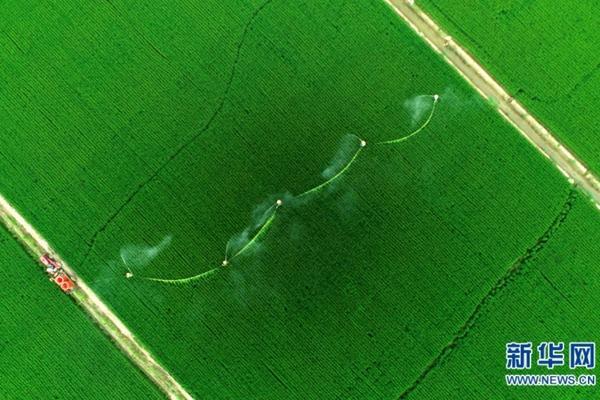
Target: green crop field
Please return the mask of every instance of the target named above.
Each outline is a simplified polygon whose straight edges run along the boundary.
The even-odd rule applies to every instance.
[[[519,275],[497,294],[492,289],[532,252],[541,269],[545,261],[537,256],[549,235],[568,229],[562,216],[574,200],[585,211],[589,200],[576,194],[562,175],[505,121],[381,1],[296,2],[223,0],[135,3],[115,1],[94,4],[77,0],[43,7],[16,1],[0,10],[0,51],[6,55],[1,71],[0,191],[13,203],[193,395],[205,399],[395,399],[408,389],[414,398],[428,386],[414,383],[475,313],[482,323],[529,302]],[[484,358],[503,374],[505,336],[486,332],[486,324],[469,341],[459,342],[460,357]],[[434,398],[478,398],[492,380],[467,376],[472,396],[435,392]],[[432,106],[432,93],[442,96],[427,127],[407,141],[377,145],[410,134],[423,122]],[[576,221],[598,223],[598,213],[569,215],[574,240],[587,237]],[[214,273],[179,285],[147,279],[177,280],[216,269]],[[524,313],[510,324],[529,323]],[[508,292],[520,303],[507,303]],[[367,141],[365,148],[351,133]],[[487,359],[491,348],[499,357]],[[311,192],[332,177],[331,183]],[[219,267],[225,256],[229,266]]]
[[[0,399],[80,399],[85,398],[108,399],[157,399],[162,397],[156,388],[138,371],[130,363],[68,297],[61,294],[60,289],[40,272],[41,267],[33,262],[17,242],[2,229],[0,233],[0,261],[3,271],[3,278],[0,287],[2,298],[0,305]]]
[[[434,399],[463,398],[484,399],[496,398],[509,399],[589,399],[597,397],[597,389],[593,387],[508,388],[503,381],[503,376],[506,372],[505,365],[496,361],[504,358],[504,348],[495,344],[516,341],[540,343],[548,340],[568,342],[577,341],[598,341],[600,321],[597,311],[600,304],[600,274],[598,270],[600,231],[600,221],[597,210],[581,196],[576,196],[568,215],[544,248],[525,263],[509,284],[487,303],[487,309],[452,353],[445,357],[439,368],[432,372],[413,394],[413,398]],[[555,373],[570,373],[568,367],[555,367]],[[544,373],[544,367],[534,367],[531,373]]]
[[[584,162],[596,173],[600,173],[600,138],[597,132],[600,102],[600,32],[598,28],[600,21],[596,1],[563,2],[548,0],[523,1],[519,0],[497,0],[484,2],[473,0],[422,0],[417,3],[428,12],[451,34],[456,36],[508,90]]]

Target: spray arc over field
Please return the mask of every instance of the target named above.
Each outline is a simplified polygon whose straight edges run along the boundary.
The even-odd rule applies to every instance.
[[[258,242],[268,231],[275,219],[277,210],[284,202],[280,198],[259,216],[257,220],[253,222],[249,228],[245,229],[242,233],[231,238],[227,243],[225,251],[225,257],[220,267],[215,267],[199,274],[183,278],[162,278],[141,276],[141,279],[165,284],[178,285],[184,285],[207,279],[219,272],[223,267],[227,267],[232,260],[244,253],[254,248]]]
[[[145,280],[166,284],[177,285],[184,285],[203,280],[214,276],[220,271],[229,266],[234,259],[243,254],[257,249],[259,242],[268,232],[275,221],[279,210],[284,204],[284,200],[280,198],[273,203],[263,203],[254,210],[254,221],[245,230],[229,239],[225,247],[225,255],[221,265],[196,275],[179,278],[139,277]],[[290,197],[285,201],[305,200],[329,187],[346,173],[358,158],[361,153],[367,146],[367,141],[354,134],[348,134],[346,138],[352,138],[351,141],[343,142],[339,150],[330,163],[322,172],[323,182],[299,194],[284,197]],[[401,143],[413,137],[425,129],[433,118],[440,95],[418,95],[404,104],[412,109],[413,125],[416,120],[421,119],[425,111],[425,99],[431,98],[428,116],[419,127],[407,135],[394,139],[373,143],[377,145],[385,145]],[[170,244],[170,238],[166,237],[155,247],[142,249],[138,248],[127,248],[135,251],[128,255],[131,261],[142,263],[147,260],[151,261],[161,251]],[[127,263],[122,250],[121,255],[123,262]],[[132,278],[133,274],[125,276]]]
[[[359,141],[359,147],[355,151],[353,155],[347,163],[337,170],[339,166],[339,154],[335,157],[330,166],[326,168],[323,172],[322,176],[329,179],[316,186],[312,188],[307,190],[296,196],[299,199],[314,193],[318,192],[326,187],[330,185],[344,174],[356,160],[360,153],[367,144],[365,140],[359,138],[355,135],[351,135],[357,137]]]
[[[218,272],[219,268],[217,267],[197,275],[195,275],[190,277],[177,279],[178,278],[171,279],[161,278],[145,277],[141,277],[141,279],[156,282],[167,284],[178,285],[183,285],[188,284],[205,279]]]
[[[278,199],[272,206],[268,208],[261,218],[260,223],[256,224],[254,228],[255,232],[253,236],[249,237],[250,234],[247,228],[239,237],[230,239],[227,244],[225,252],[225,258],[221,266],[227,266],[230,260],[232,260],[253,247],[268,231],[275,219],[278,208],[283,205],[283,200]],[[233,253],[230,257],[229,253],[231,248],[234,248]],[[234,246],[230,245],[233,241]]]
[[[161,242],[154,246],[134,245],[127,245],[120,250],[120,256],[124,264],[129,267],[144,267],[151,263],[157,256],[171,244],[173,238],[172,235],[166,235],[161,241]]]
[[[408,135],[398,138],[385,141],[378,142],[375,144],[395,144],[403,142],[418,134],[428,126],[432,119],[435,112],[436,106],[439,100],[440,96],[436,94],[429,96],[417,96],[413,107],[413,121],[422,115],[424,111],[423,104],[423,99],[431,96],[432,102],[429,114],[427,118],[422,125]]]
[[[116,260],[112,259],[104,261],[99,277],[90,282],[91,286],[101,285],[114,280],[119,273],[118,270],[120,264],[124,265],[126,269],[125,277],[129,279],[135,276],[134,271],[147,266],[152,262],[164,251],[170,246],[173,240],[173,235],[168,234],[159,242],[155,245],[128,244],[122,247],[119,252],[121,263]]]

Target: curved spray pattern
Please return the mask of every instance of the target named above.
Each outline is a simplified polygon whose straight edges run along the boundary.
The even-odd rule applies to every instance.
[[[275,219],[277,212],[278,208],[283,204],[282,200],[277,200],[275,204],[269,208],[268,213],[272,208],[273,210],[271,214],[264,222],[260,228],[250,240],[240,249],[236,252],[228,259],[227,256],[223,262],[222,266],[227,266],[229,261],[232,260],[243,253],[254,245],[260,238],[266,234]]]
[[[120,253],[120,257],[126,267],[144,267],[151,263],[155,258],[171,244],[173,237],[172,235],[166,235],[161,241],[161,242],[154,246],[140,245],[128,245],[121,248]]]
[[[170,279],[162,278],[144,277],[140,277],[140,279],[167,284],[178,285],[183,285],[191,283],[197,281],[203,280],[209,277],[218,272],[219,266],[210,270],[194,276],[183,278],[176,278]]]
[[[301,198],[310,194],[318,191],[331,184],[340,177],[347,171],[357,158],[360,153],[367,144],[364,140],[355,135],[352,135],[357,137],[360,141],[359,143],[359,147],[356,151],[352,157],[344,167],[334,175],[322,183],[296,196],[296,198]]]
[[[422,125],[414,131],[408,135],[404,136],[400,138],[383,141],[375,143],[377,144],[395,144],[403,142],[409,139],[417,134],[427,127],[431,120],[433,116],[440,96],[436,94],[431,96],[433,99],[433,103],[428,117]]]
[[[241,248],[230,257],[228,256],[229,246],[229,241],[226,246],[225,258],[220,267],[216,267],[208,271],[190,277],[166,279],[168,278],[140,277],[140,279],[166,284],[177,285],[184,285],[199,281],[206,279],[220,271],[224,267],[228,266],[229,261],[240,255],[252,247],[260,238],[266,234],[275,219],[277,209],[283,204],[282,200],[277,200],[264,214],[270,213],[269,217],[264,221],[252,238],[246,242],[242,248]]]
[[[279,199],[266,211],[264,215],[271,214],[264,221],[254,235],[237,251],[233,255],[229,256],[230,242],[227,242],[225,250],[225,257],[220,267],[216,267],[208,271],[190,277],[169,279],[164,278],[140,277],[142,279],[165,284],[179,285],[183,285],[208,278],[228,266],[230,261],[252,248],[258,241],[263,236],[268,232],[276,217],[277,211],[282,205],[283,201]],[[334,175],[320,184],[295,196],[298,199],[319,191],[334,182],[344,174],[356,160],[363,149],[367,144],[367,142],[355,134],[350,134],[359,140],[359,147],[347,163]],[[374,144],[394,144],[403,142],[409,139],[425,129],[432,119],[440,96],[436,94],[431,96],[433,98],[433,102],[429,116],[421,126],[413,132],[406,136],[400,138],[378,142]],[[128,278],[133,276],[133,274],[128,274]]]

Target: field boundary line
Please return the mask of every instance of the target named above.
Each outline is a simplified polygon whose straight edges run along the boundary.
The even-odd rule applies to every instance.
[[[600,210],[600,180],[563,144],[546,128],[522,105],[507,92],[475,58],[462,47],[449,35],[427,14],[414,4],[413,0],[384,0],[431,48],[442,56],[472,86],[486,99],[495,101],[499,113],[510,123],[566,176],[570,182],[582,188],[591,198]]]
[[[140,343],[126,326],[94,292],[52,248],[47,242],[1,194],[0,197],[0,221],[6,228],[20,243],[37,262],[40,256],[44,254],[49,254],[62,264],[63,271],[77,284],[70,294],[76,301],[103,330],[132,362],[171,399],[193,400],[192,396],[173,378],[166,369],[159,364],[145,347]],[[57,286],[57,295],[63,294]]]

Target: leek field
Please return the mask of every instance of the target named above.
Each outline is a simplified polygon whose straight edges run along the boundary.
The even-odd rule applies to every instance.
[[[598,303],[598,274],[593,272],[600,215],[573,186],[380,0],[256,1],[231,0],[128,2],[114,0],[95,4],[74,0],[41,6],[36,2],[14,2],[0,10],[0,52],[4,57],[0,73],[0,190],[36,227],[184,387],[199,399],[475,399],[499,397],[559,399],[592,393],[577,388],[514,390],[504,385],[505,343],[512,340],[558,339],[575,331],[584,340],[599,340],[592,311]],[[407,140],[379,145],[414,132],[430,114],[433,93],[441,96],[427,127]],[[121,375],[123,368],[96,364],[103,374]],[[11,335],[18,335],[23,326],[11,325]],[[590,315],[589,327],[581,320],[583,312]],[[36,275],[28,264],[23,273]]]

